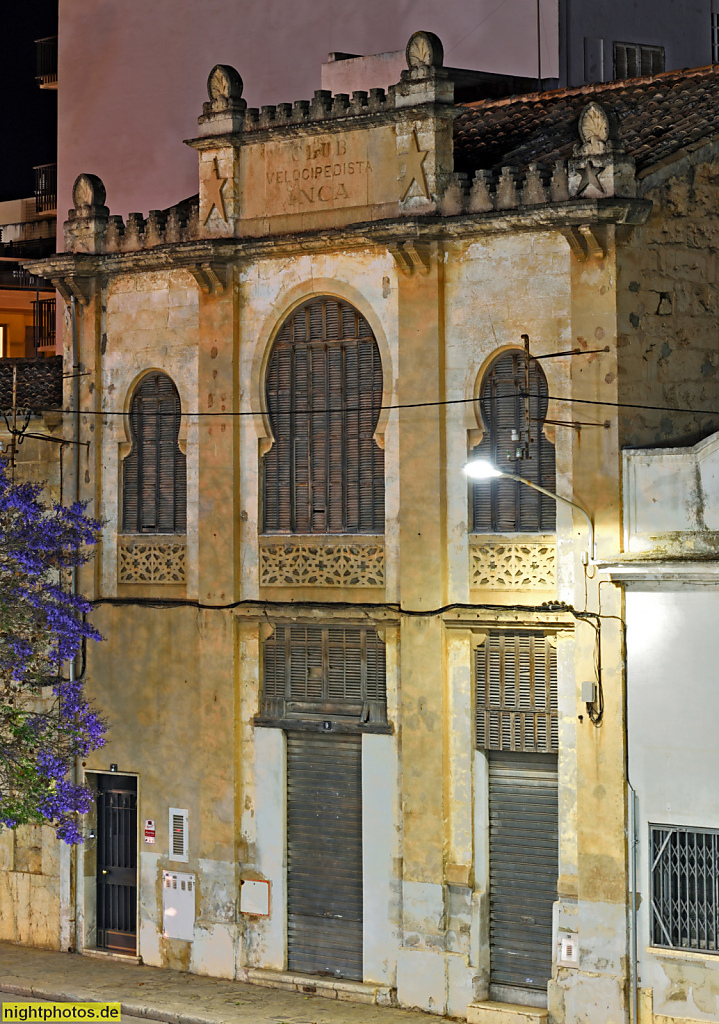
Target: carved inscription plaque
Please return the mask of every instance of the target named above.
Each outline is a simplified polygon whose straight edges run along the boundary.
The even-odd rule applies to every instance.
[[[242,219],[298,215],[305,216],[325,210],[370,206],[396,198],[396,147],[394,132],[381,129],[322,135],[305,136],[295,139],[257,144],[245,151],[242,179]],[[387,165],[392,166],[394,180],[387,181]]]

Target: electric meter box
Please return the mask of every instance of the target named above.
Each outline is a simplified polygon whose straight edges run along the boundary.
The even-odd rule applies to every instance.
[[[194,936],[195,908],[195,877],[194,873],[163,871],[163,937],[192,941]]]

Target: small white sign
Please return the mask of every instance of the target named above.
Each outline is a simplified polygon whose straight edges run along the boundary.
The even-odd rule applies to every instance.
[[[148,844],[154,844],[156,840],[155,820],[151,819],[145,819],[144,836],[144,841]]]
[[[240,911],[245,914],[257,916],[270,916],[270,881],[251,879],[244,879],[241,884],[240,901]]]

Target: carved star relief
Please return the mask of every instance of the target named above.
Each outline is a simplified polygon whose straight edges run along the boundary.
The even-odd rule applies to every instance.
[[[400,181],[401,192],[400,201],[405,199],[412,185],[416,181],[420,188],[424,197],[429,199],[429,194],[423,164],[429,151],[420,151],[416,133],[412,131],[409,151],[399,156],[404,160],[405,172]]]
[[[586,166],[581,169],[581,177],[577,189],[577,194],[581,195],[590,185],[602,193],[606,191],[602,183],[599,181],[598,176],[606,168],[602,166],[595,167],[590,160],[587,160]]]
[[[205,188],[206,200],[210,203],[204,223],[206,225],[214,209],[216,209],[222,220],[226,222],[227,220],[223,194],[223,190],[228,178],[221,178],[219,171],[217,157],[215,157],[213,164],[213,173],[205,180]]]

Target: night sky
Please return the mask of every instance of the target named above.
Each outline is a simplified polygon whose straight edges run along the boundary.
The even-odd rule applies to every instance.
[[[57,92],[50,90],[41,90],[36,81],[36,50],[34,40],[57,34],[58,0],[0,0],[0,201],[28,197],[34,194],[34,165],[56,162],[57,136]]]

